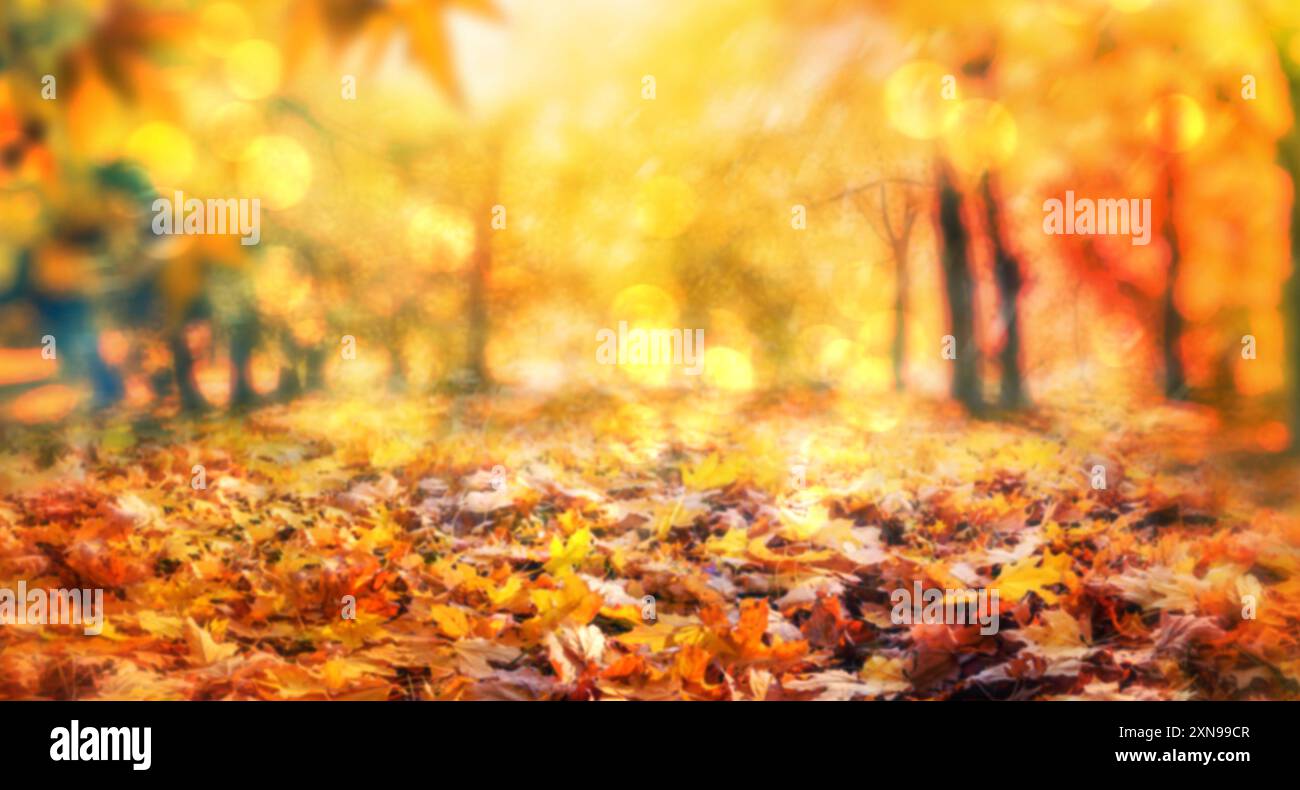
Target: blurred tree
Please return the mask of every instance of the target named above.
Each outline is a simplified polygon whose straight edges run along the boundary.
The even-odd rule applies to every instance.
[[[1024,406],[1027,399],[1021,367],[1021,328],[1019,304],[1022,281],[1020,262],[1011,250],[1008,228],[1001,209],[1001,200],[995,185],[995,176],[987,171],[981,179],[982,195],[987,217],[987,232],[993,247],[994,270],[999,296],[998,306],[1000,322],[1004,335],[1003,343],[999,356],[1001,373],[1000,404],[1003,408],[1014,409]]]
[[[1176,400],[1186,399],[1188,391],[1181,348],[1185,322],[1175,298],[1175,290],[1180,272],[1182,254],[1175,219],[1175,203],[1177,195],[1175,170],[1176,162],[1169,162],[1166,166],[1164,179],[1167,206],[1161,231],[1168,253],[1168,261],[1163,299],[1163,331],[1161,337],[1164,377],[1164,390],[1166,397]]]
[[[1290,402],[1291,446],[1292,452],[1300,452],[1300,127],[1293,121],[1288,134],[1278,142],[1278,159],[1290,177],[1292,192],[1288,217],[1291,269],[1283,287],[1287,334],[1287,365]],[[1279,46],[1278,58],[1284,66],[1293,119],[1300,119],[1300,64]]]
[[[290,6],[286,53],[290,69],[296,68],[310,48],[324,38],[335,60],[348,45],[362,40],[369,47],[372,66],[385,53],[395,36],[406,35],[410,60],[433,80],[455,106],[464,110],[465,96],[456,72],[451,39],[447,29],[446,11],[460,9],[497,22],[503,19],[493,0],[414,0],[402,3],[377,3],[372,0],[297,0]],[[466,329],[466,355],[463,369],[455,378],[458,384],[475,391],[488,387],[491,381],[486,349],[490,338],[489,292],[493,258],[493,207],[499,205],[500,173],[503,144],[500,131],[495,126],[486,133],[477,174],[485,189],[477,201],[469,200],[466,209],[473,218],[474,241],[469,264],[465,319]],[[403,386],[408,378],[402,359],[401,331],[395,328],[386,333],[394,369],[393,383]],[[396,310],[389,317],[404,324],[408,316]]]
[[[943,157],[936,157],[935,172],[938,198],[935,220],[935,229],[947,300],[950,331],[955,341],[955,354],[951,387],[952,396],[972,413],[982,413],[983,405],[979,367],[980,353],[975,339],[974,288],[970,257],[971,236],[965,221],[965,198],[955,182],[951,166]]]
[[[893,264],[895,283],[893,307],[893,323],[890,356],[895,391],[901,392],[905,389],[904,366],[906,354],[906,322],[908,303],[909,277],[908,269],[913,227],[922,210],[919,184],[906,179],[881,180],[877,185],[879,217],[872,227],[888,246]],[[890,209],[889,195],[891,191],[898,192],[899,217],[896,221]]]

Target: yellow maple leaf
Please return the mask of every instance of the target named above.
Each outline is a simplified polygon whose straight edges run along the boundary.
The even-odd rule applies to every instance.
[[[590,551],[592,536],[590,530],[584,527],[571,534],[566,542],[561,542],[558,537],[553,538],[550,545],[550,558],[544,567],[547,572],[558,575],[577,566],[586,558]]]
[[[197,665],[206,666],[234,655],[238,649],[238,644],[221,644],[216,642],[209,630],[199,626],[191,617],[186,619],[186,640],[190,650],[191,660]]]
[[[590,589],[580,577],[567,573],[557,589],[532,589],[528,595],[537,611],[537,616],[527,621],[522,629],[526,640],[535,641],[562,622],[578,625],[586,625],[599,613],[604,604],[602,596]]]
[[[454,639],[459,639],[468,635],[470,628],[469,620],[464,610],[451,606],[440,604],[433,604],[431,608],[431,615],[435,623],[444,635]]]
[[[371,673],[376,671],[376,667],[367,663],[351,661],[343,658],[335,657],[326,661],[321,669],[321,675],[327,687],[332,691],[336,691],[345,687],[351,682],[364,677]]]
[[[873,655],[866,660],[859,672],[859,678],[870,683],[875,683],[878,689],[877,693],[900,693],[908,690],[912,686],[907,678],[904,661],[899,658],[891,658],[880,655]]]
[[[664,651],[669,645],[695,643],[699,641],[681,633],[683,629],[676,619],[665,616],[650,624],[640,620],[631,630],[613,637],[616,641],[631,647],[645,646],[649,650],[656,653]],[[688,627],[698,633],[703,633],[703,628],[697,625]]]
[[[582,522],[582,517],[580,513],[572,509],[568,509],[561,513],[556,519],[556,523],[565,535],[571,535],[581,528]]]
[[[1038,616],[1035,622],[1021,629],[1021,635],[1040,647],[1051,649],[1072,649],[1086,647],[1087,643],[1078,620],[1067,612],[1057,609],[1044,609]]]
[[[1071,556],[1065,553],[1057,554],[1047,551],[1041,561],[1031,556],[1003,567],[994,585],[1001,600],[1008,603],[1018,602],[1029,591],[1036,592],[1046,603],[1055,604],[1059,596],[1054,592],[1044,588],[1061,583],[1072,589],[1077,585],[1078,579],[1071,569]]]
[[[781,535],[789,540],[800,541],[808,541],[830,523],[828,508],[819,504],[810,506],[781,508],[778,516],[782,526]]]
[[[749,541],[748,533],[745,529],[731,528],[721,537],[710,538],[705,544],[705,551],[710,554],[736,558],[743,556]]]
[[[160,614],[147,609],[142,609],[137,615],[137,623],[139,627],[151,635],[165,639],[172,639],[180,637],[185,624],[178,617]]]
[[[512,576],[502,585],[489,590],[488,593],[489,599],[494,606],[499,607],[508,603],[514,599],[522,589],[523,585],[521,579],[517,576]]]
[[[686,487],[698,490],[705,490],[725,487],[736,480],[740,467],[740,459],[733,457],[724,462],[717,453],[713,453],[698,464],[692,467],[682,466],[681,471],[683,483]]]

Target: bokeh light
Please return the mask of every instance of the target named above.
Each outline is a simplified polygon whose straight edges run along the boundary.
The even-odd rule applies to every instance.
[[[886,114],[892,126],[906,136],[920,140],[929,140],[938,137],[944,130],[947,116],[955,110],[955,102],[944,97],[944,77],[952,72],[934,62],[919,61],[906,64],[894,72],[885,83],[884,101]]]
[[[245,149],[239,164],[240,187],[247,197],[261,199],[263,208],[276,209],[290,208],[302,200],[312,183],[313,170],[311,160],[304,148],[293,138],[281,135],[264,135],[253,140]]]
[[[262,99],[274,92],[279,86],[282,72],[281,57],[278,49],[270,42],[258,39],[248,39],[231,47],[225,59],[225,71],[228,87],[237,97],[247,100]]]

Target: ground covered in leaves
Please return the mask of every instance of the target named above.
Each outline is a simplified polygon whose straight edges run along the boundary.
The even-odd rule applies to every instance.
[[[0,697],[80,699],[952,699],[1300,698],[1300,530],[1290,466],[1254,470],[1219,453],[1223,429],[1211,412],[1190,408],[1040,410],[1016,421],[971,421],[944,405],[902,401],[870,402],[824,392],[743,398],[496,397],[303,402],[259,410],[243,418],[165,419],[98,417],[47,429],[5,427],[0,455],[0,586],[103,587],[108,623],[96,638],[74,626],[0,625]],[[997,634],[981,635],[979,626],[895,625],[889,595],[918,581],[928,588],[997,588],[1002,612]],[[805,461],[804,488],[792,485],[792,458]],[[1107,489],[1093,490],[1090,471],[1106,467]],[[641,598],[655,596],[655,620],[643,617]],[[348,595],[356,597],[355,619],[342,616]]]

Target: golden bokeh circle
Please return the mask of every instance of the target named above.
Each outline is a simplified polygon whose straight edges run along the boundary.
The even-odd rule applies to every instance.
[[[274,92],[280,85],[282,66],[279,50],[270,42],[258,39],[247,39],[230,48],[225,61],[225,74],[228,87],[239,99],[256,100],[264,98]]]
[[[929,61],[915,61],[904,65],[898,69],[886,80],[884,99],[886,115],[891,125],[902,134],[913,139],[928,140],[937,138],[944,130],[946,117],[954,110],[955,101],[944,97],[944,78],[950,74],[942,65]]]
[[[288,208],[300,202],[311,185],[313,168],[310,157],[302,146],[294,139],[283,135],[264,135],[255,139],[245,148],[239,164],[239,181],[244,197],[261,199],[263,208],[276,209]]]

